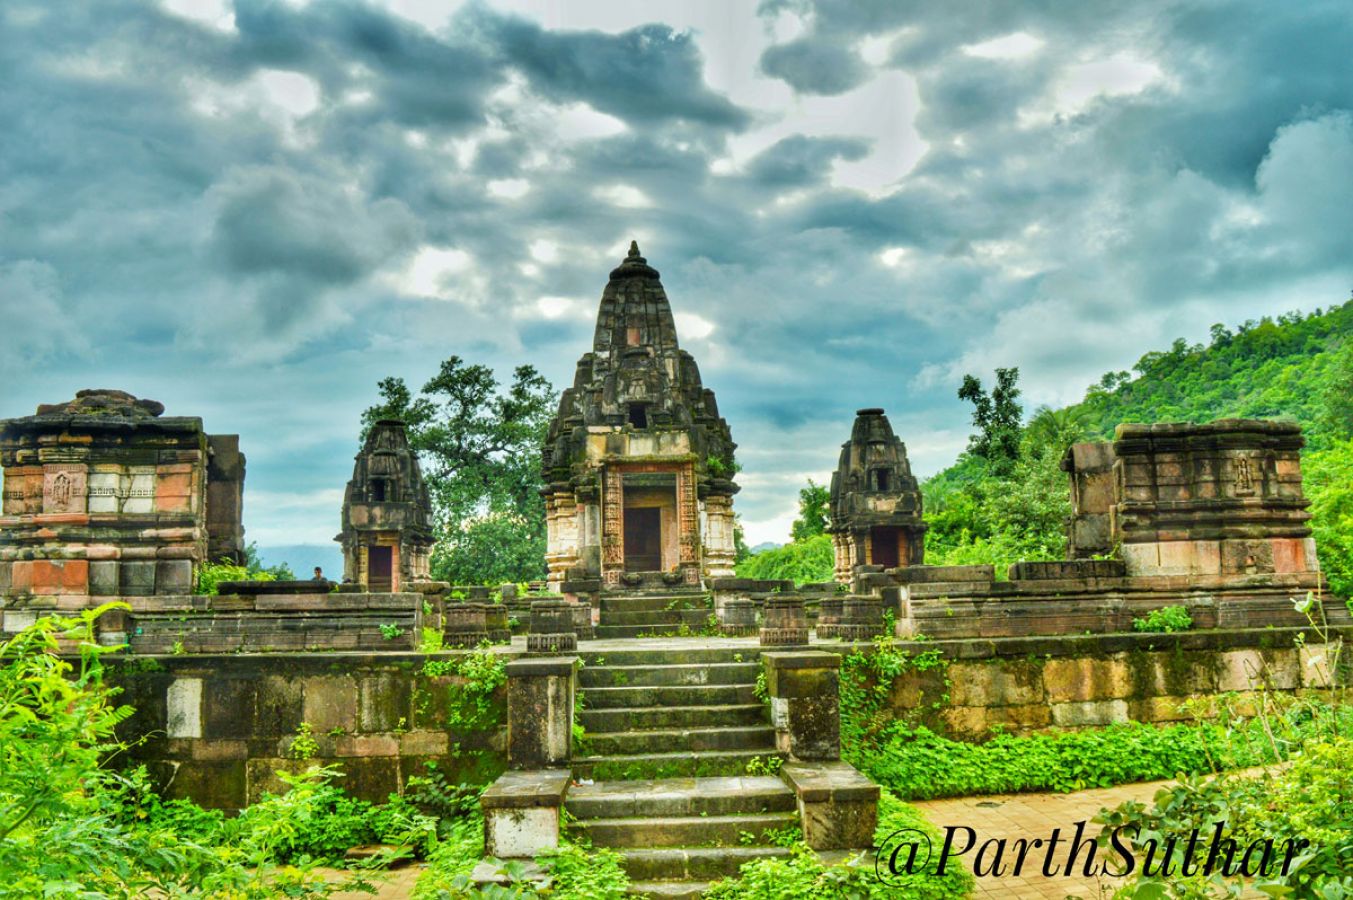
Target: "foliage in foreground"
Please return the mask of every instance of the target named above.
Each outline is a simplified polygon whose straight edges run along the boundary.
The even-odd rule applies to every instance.
[[[970,896],[974,883],[971,874],[961,865],[948,865],[943,876],[922,872],[890,876],[886,882],[877,876],[873,866],[824,865],[804,844],[797,844],[790,857],[765,859],[742,865],[739,878],[719,881],[703,896],[712,900],[819,900],[855,900],[860,897],[882,900],[904,897],[916,900],[948,900]],[[885,790],[880,796],[878,825],[875,835],[875,845],[882,845],[889,836],[905,828],[925,832],[934,847],[939,847],[942,841],[938,830],[915,809]]]
[[[1286,874],[1273,870],[1250,885],[1268,896],[1343,898],[1353,896],[1353,740],[1339,735],[1308,745],[1287,769],[1258,776],[1242,773],[1223,773],[1212,778],[1185,779],[1158,792],[1151,807],[1131,801],[1097,816],[1105,837],[1120,827],[1140,847],[1150,840],[1190,834],[1195,827],[1207,842],[1220,822],[1225,835],[1238,843],[1241,854],[1254,843],[1272,840],[1276,863],[1282,860],[1286,841],[1309,841]],[[1216,869],[1207,875],[1195,864],[1192,875],[1183,875],[1177,860],[1170,875],[1140,873],[1118,896],[1132,898],[1223,898],[1240,896],[1246,885],[1233,866],[1229,877]]]
[[[318,769],[283,777],[290,789],[284,794],[267,796],[233,820],[185,801],[164,802],[152,792],[143,768],[120,774],[102,765],[126,749],[115,737],[114,728],[132,713],[129,707],[115,705],[117,689],[104,682],[101,656],[118,648],[101,647],[93,640],[93,623],[111,604],[68,621],[44,617],[0,646],[0,897],[57,898],[207,897],[246,900],[280,897],[320,897],[362,885],[358,878],[326,879],[315,871],[320,862],[372,837],[427,846],[432,821],[402,803],[380,808],[350,799],[330,783],[334,771]],[[57,652],[74,647],[78,662]]]

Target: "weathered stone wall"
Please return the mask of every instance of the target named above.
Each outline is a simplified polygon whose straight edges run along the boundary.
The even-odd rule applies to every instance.
[[[208,807],[235,809],[257,800],[263,791],[283,789],[275,771],[299,771],[316,764],[338,764],[345,775],[341,786],[358,797],[376,801],[403,789],[410,777],[426,774],[426,762],[435,764],[451,783],[488,783],[505,769],[505,729],[501,715],[487,729],[470,731],[455,722],[456,696],[464,682],[458,676],[424,674],[428,661],[456,660],[461,654],[298,653],[261,655],[182,655],[130,657],[113,660],[111,679],[126,690],[120,699],[137,710],[119,731],[133,745],[126,762],[145,764],[170,797],[189,797]],[[307,723],[319,750],[310,761],[290,758],[300,723]],[[502,689],[494,696],[498,708],[506,708]]]
[[[992,736],[994,727],[1018,734],[1053,727],[1076,728],[1134,721],[1165,723],[1190,719],[1180,708],[1186,701],[1208,701],[1231,691],[1246,696],[1262,687],[1285,693],[1328,687],[1331,681],[1327,655],[1316,634],[1305,628],[1188,631],[1170,634],[1126,634],[920,642],[900,645],[915,655],[939,649],[948,664],[906,674],[895,680],[890,701],[895,715],[918,720],[955,739],[981,740]],[[1297,634],[1305,635],[1306,645],[1297,647]]]

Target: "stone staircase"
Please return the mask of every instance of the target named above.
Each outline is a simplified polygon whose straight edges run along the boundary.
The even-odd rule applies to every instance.
[[[699,634],[708,624],[709,617],[713,614],[708,595],[698,588],[676,587],[658,591],[602,593],[600,603],[600,623],[596,628],[595,636],[598,640]]]
[[[597,846],[620,851],[635,893],[655,897],[695,897],[714,879],[735,875],[743,863],[768,856],[786,855],[788,851],[771,843],[773,834],[799,826],[794,794],[778,775],[746,775],[749,763],[776,758],[773,729],[753,691],[759,667],[757,648],[639,648],[585,653],[580,679],[583,707],[580,719],[587,735],[573,758],[574,779],[594,782],[571,787],[564,805],[575,819],[574,829]]]

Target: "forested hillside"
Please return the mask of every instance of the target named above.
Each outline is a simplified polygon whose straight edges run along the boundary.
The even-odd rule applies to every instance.
[[[1180,338],[1167,351],[1147,353],[1130,371],[1109,372],[1087,390],[1084,401],[1061,409],[1039,408],[1027,416],[1020,402],[1017,369],[998,370],[997,382],[989,392],[970,375],[959,389],[959,397],[974,404],[974,430],[969,447],[953,465],[922,483],[928,530],[926,562],[932,564],[994,563],[999,573],[1013,561],[1061,558],[1065,549],[1064,522],[1070,511],[1066,479],[1057,466],[1064,448],[1079,440],[1107,439],[1121,422],[1208,421],[1225,417],[1284,418],[1302,423],[1308,442],[1303,471],[1322,563],[1335,592],[1346,598],[1353,592],[1353,339],[1353,300],[1331,309],[1246,322],[1233,329],[1214,324],[1209,343],[1191,345]],[[807,553],[795,552],[797,541],[776,552],[776,560],[801,568]],[[784,577],[766,560],[752,559],[743,566],[763,577]]]

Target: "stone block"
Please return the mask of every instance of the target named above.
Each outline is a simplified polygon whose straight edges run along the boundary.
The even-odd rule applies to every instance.
[[[501,776],[481,795],[480,801],[485,821],[485,852],[487,856],[503,859],[531,858],[557,848],[560,834],[560,815],[572,774],[566,769],[508,771]]]
[[[1129,716],[1136,721],[1154,723],[1166,723],[1191,720],[1192,716],[1182,709],[1183,704],[1190,700],[1190,697],[1164,695],[1136,699],[1129,702]]]
[[[955,662],[948,667],[951,703],[956,706],[971,706],[992,707],[1029,705],[1043,701],[1042,668],[1038,662],[1020,660],[989,662]]]
[[[88,560],[32,560],[30,574],[32,593],[43,596],[89,595],[89,579]]]
[[[1048,702],[1053,703],[1092,701],[1126,698],[1134,694],[1130,667],[1124,654],[1101,658],[1084,657],[1047,660],[1043,668],[1043,680]]]
[[[1111,700],[1089,701],[1054,703],[1051,707],[1051,716],[1053,724],[1062,727],[1074,727],[1099,726],[1129,721],[1129,706],[1126,700]]]
[[[411,711],[410,705],[411,683],[408,677],[396,672],[380,672],[369,675],[360,676],[358,683],[360,705],[359,728],[365,732],[389,732],[410,727]]]
[[[132,560],[124,560],[120,563],[119,572],[120,594],[124,596],[147,596],[155,593],[155,580],[157,564],[155,561]]]
[[[398,736],[385,734],[353,734],[338,736],[335,744],[337,755],[347,758],[354,757],[377,757],[398,756],[400,752],[400,744]]]
[[[1154,575],[1158,573],[1160,562],[1158,546],[1154,541],[1149,543],[1126,543],[1121,546],[1120,551],[1125,567],[1127,575],[1132,576]]]
[[[166,730],[168,738],[199,738],[203,737],[202,712],[203,682],[201,678],[177,678],[168,686],[167,701],[167,717]]]
[[[1216,670],[1211,658],[1200,654],[1175,651],[1138,653],[1131,656],[1132,676],[1135,687],[1134,694],[1139,700],[1155,696],[1179,696],[1213,692],[1216,688]]]
[[[161,559],[156,562],[155,591],[160,594],[188,594],[193,592],[193,562],[188,559]]]
[[[168,799],[189,799],[204,807],[214,809],[239,810],[249,803],[248,789],[247,762],[241,758],[187,760],[179,762],[172,767],[172,774],[166,771],[162,778],[157,778],[163,785],[164,796]]]
[[[817,851],[867,848],[872,846],[877,822],[877,810],[880,788],[848,764],[839,761],[822,763],[788,763],[782,769],[782,777],[795,792],[805,844]]]
[[[303,721],[309,724],[314,732],[326,732],[338,729],[350,732],[355,730],[357,725],[357,695],[356,684],[352,678],[343,676],[317,676],[306,678],[303,685]]]
[[[1338,648],[1325,644],[1307,644],[1299,648],[1299,674],[1301,687],[1326,689],[1334,686],[1335,680],[1331,675]],[[1345,644],[1341,653],[1346,654],[1350,651]],[[1346,659],[1343,668],[1348,668]],[[1348,679],[1342,678],[1341,683]]]
[[[406,732],[399,736],[399,755],[404,756],[438,756],[446,754],[449,749],[449,736],[446,732],[423,731]]]
[[[1274,572],[1274,548],[1271,542],[1264,540],[1233,539],[1221,541],[1221,565],[1223,574],[1261,574]]]
[[[108,597],[119,595],[119,563],[115,560],[97,560],[89,562],[89,592],[91,596]]]
[[[206,739],[243,738],[252,737],[255,733],[255,704],[257,693],[257,685],[254,679],[213,676],[206,683],[206,690],[204,694],[202,734]]]

